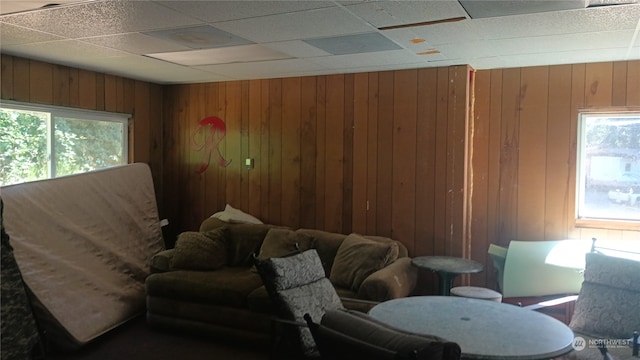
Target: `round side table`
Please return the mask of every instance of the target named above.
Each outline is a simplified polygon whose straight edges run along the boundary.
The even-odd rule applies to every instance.
[[[476,273],[480,272],[484,270],[484,265],[474,260],[447,256],[420,256],[412,259],[412,264],[418,268],[432,271],[437,273],[439,278],[439,291],[440,295],[450,296],[450,290],[456,277],[461,274]]]

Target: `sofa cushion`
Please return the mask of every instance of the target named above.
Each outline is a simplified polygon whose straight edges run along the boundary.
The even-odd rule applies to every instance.
[[[314,246],[321,260],[325,273],[329,276],[336,254],[342,242],[346,237],[346,235],[342,234],[313,229],[299,229],[295,231],[314,238]]]
[[[253,262],[253,256],[259,251],[263,241],[270,228],[275,226],[263,224],[236,224],[228,227],[229,231],[229,235],[227,239],[228,263],[229,266],[251,266]]]
[[[227,261],[227,254],[225,242],[226,236],[226,228],[221,228],[204,233],[196,232],[184,232],[179,235],[175,246],[175,250],[170,261],[170,269],[201,270],[215,270],[225,265]]]
[[[371,274],[397,259],[398,253],[398,247],[397,243],[391,240],[385,242],[368,239],[356,234],[350,234],[343,241],[338,250],[331,269],[330,278],[331,282],[336,286],[344,287],[352,290],[357,291],[364,279]]]
[[[305,251],[312,248],[314,243],[314,238],[306,234],[293,231],[293,230],[281,228],[271,228],[265,237],[260,249],[258,256],[259,259],[263,259],[275,257],[280,257],[288,255],[296,251]]]
[[[146,281],[147,295],[183,300],[190,302],[208,303],[239,308],[247,307],[247,296],[262,285],[261,277],[249,267],[234,267],[225,266],[215,271],[204,271],[180,270],[149,275]]]

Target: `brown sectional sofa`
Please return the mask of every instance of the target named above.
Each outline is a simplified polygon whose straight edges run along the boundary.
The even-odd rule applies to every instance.
[[[202,223],[198,232],[187,232],[180,235],[174,248],[159,253],[152,260],[152,274],[146,279],[147,301],[147,321],[152,327],[193,332],[231,339],[239,339],[265,343],[269,341],[273,311],[269,297],[253,264],[254,253],[260,258],[284,256],[290,252],[315,248],[321,259],[327,276],[335,287],[346,308],[367,311],[374,303],[412,294],[416,283],[417,271],[412,265],[405,246],[401,243],[390,238],[341,234],[309,229],[291,229],[265,224],[242,224],[228,223],[210,217]]]

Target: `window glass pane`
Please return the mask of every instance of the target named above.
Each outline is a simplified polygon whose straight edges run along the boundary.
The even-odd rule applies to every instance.
[[[48,178],[48,133],[49,113],[8,109],[1,108],[0,113],[0,167],[2,171],[0,175],[0,186],[5,185]]]
[[[117,165],[124,164],[123,147],[124,138],[123,123],[106,121],[88,120],[55,117],[55,145],[54,149],[55,159],[56,176],[61,176],[84,172]]]
[[[128,123],[129,115],[125,114],[30,104],[2,100],[0,106],[0,186],[79,173],[128,163]]]
[[[580,124],[580,162],[578,182],[578,218],[586,218],[633,221],[640,221],[640,114],[635,113],[582,114]]]

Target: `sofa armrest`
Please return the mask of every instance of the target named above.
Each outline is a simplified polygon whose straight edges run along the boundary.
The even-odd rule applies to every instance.
[[[151,262],[150,269],[151,273],[159,273],[171,271],[170,263],[174,253],[174,248],[170,249],[164,250],[156,254],[152,257]]]
[[[376,301],[382,301],[409,296],[415,289],[417,278],[417,268],[411,265],[411,258],[407,257],[403,257],[398,259],[391,264],[369,275],[362,283],[358,291],[358,298]]]

